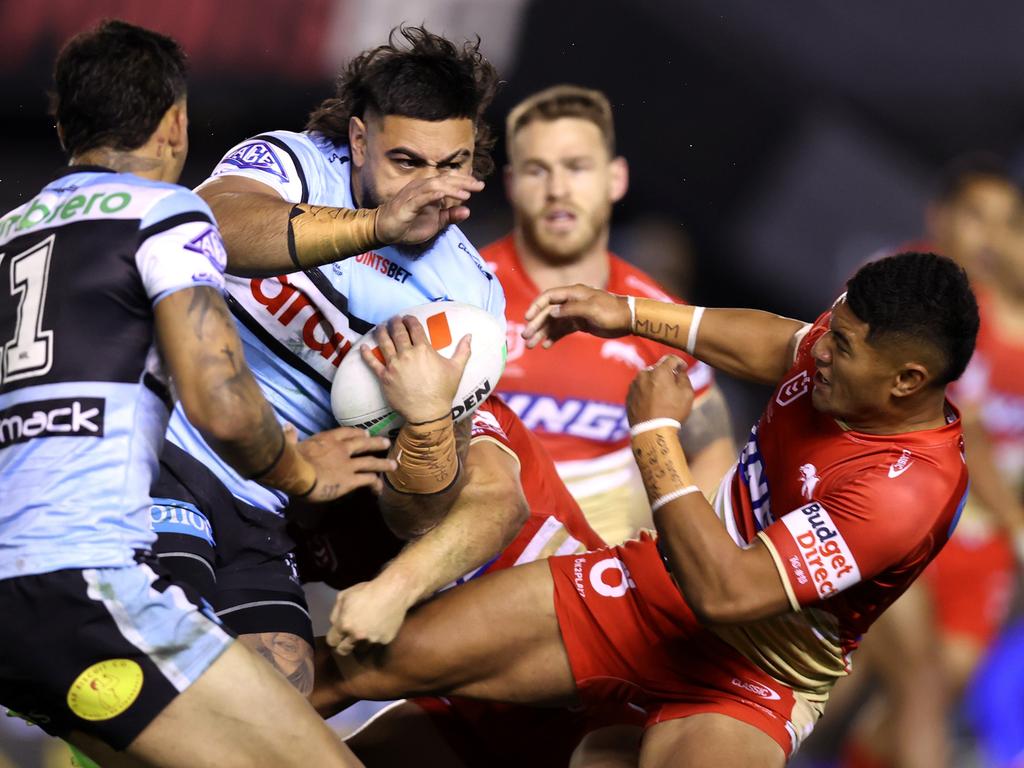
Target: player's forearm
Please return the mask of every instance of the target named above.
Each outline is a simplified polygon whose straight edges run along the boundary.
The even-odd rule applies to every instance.
[[[645,432],[633,438],[633,449],[651,504],[660,547],[669,569],[695,615],[705,623],[731,623],[756,618],[757,610],[742,582],[743,567],[740,561],[744,553],[730,537],[708,502],[697,487],[672,427]]]
[[[390,562],[377,578],[393,586],[394,594],[403,596],[409,608],[468,573],[487,563],[510,543],[529,515],[525,501],[516,489],[484,482],[474,482],[470,480],[446,517],[433,529],[407,546],[395,559]]]
[[[382,246],[375,233],[376,209],[356,210],[290,203],[273,195],[247,192],[207,191],[200,189],[198,193],[206,199],[219,223],[228,255],[227,272],[241,276],[256,277],[283,274],[331,263]]]
[[[742,379],[771,384],[780,380],[792,363],[792,338],[804,323],[758,310],[740,309],[714,309],[689,306],[638,298],[635,302],[634,333],[686,351],[715,368]]]

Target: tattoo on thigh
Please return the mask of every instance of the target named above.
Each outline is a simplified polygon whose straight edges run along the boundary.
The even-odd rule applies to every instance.
[[[263,657],[283,675],[293,687],[306,697],[312,692],[314,681],[314,667],[313,650],[309,643],[297,635],[281,632],[262,633],[243,635],[239,638],[242,643]]]

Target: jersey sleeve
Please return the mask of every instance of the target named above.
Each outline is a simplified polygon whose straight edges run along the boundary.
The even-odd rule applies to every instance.
[[[945,486],[939,478],[933,478],[922,472],[917,483],[886,482],[886,474],[866,469],[861,479],[851,482],[846,488],[829,493],[784,515],[758,534],[772,555],[794,609],[827,599],[864,581],[872,579],[883,571],[912,561],[932,531],[934,507],[943,503],[934,499],[927,487]]]
[[[294,203],[307,203],[311,196],[316,197],[321,183],[317,169],[322,161],[321,153],[304,134],[282,131],[274,131],[248,139],[231,148],[212,171],[210,179],[226,176],[238,176],[259,182],[271,188],[285,200]]]
[[[149,210],[140,222],[139,243],[135,257],[137,267],[147,294],[154,305],[169,294],[182,289],[208,285],[222,291],[227,258],[225,249],[211,212],[200,197],[186,189],[180,189],[163,198]]]

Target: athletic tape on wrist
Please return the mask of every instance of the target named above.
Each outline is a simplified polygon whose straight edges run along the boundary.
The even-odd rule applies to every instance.
[[[636,297],[632,296],[626,296],[627,303],[630,314],[630,332],[634,334],[636,326]]]
[[[684,496],[695,493],[701,493],[700,489],[695,485],[689,485],[664,495],[655,500],[651,505],[651,509],[652,513],[657,511],[667,504]]]
[[[681,429],[681,422],[675,419],[664,417],[666,418],[657,418],[641,422],[631,427],[630,432],[630,437],[635,437],[645,432],[661,428],[671,428],[677,431]]]
[[[691,321],[685,349],[692,356],[694,352],[697,336],[699,326],[706,308],[704,306],[694,307],[694,312]]]

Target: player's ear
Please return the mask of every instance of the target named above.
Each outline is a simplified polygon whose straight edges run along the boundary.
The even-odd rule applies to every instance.
[[[628,189],[629,181],[629,173],[628,164],[624,157],[618,156],[611,160],[610,165],[610,194],[611,202],[615,203],[622,199],[625,195]]]
[[[923,363],[906,363],[897,372],[891,390],[893,397],[906,397],[921,391],[934,379],[933,375]]]
[[[182,99],[171,105],[165,118],[167,122],[166,133],[166,139],[173,155],[178,155],[183,149],[187,149],[188,124],[186,100]]]
[[[367,132],[366,125],[362,119],[353,115],[350,119],[348,128],[350,149],[354,165],[361,166],[364,164],[366,155],[366,136]]]

